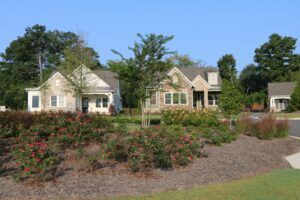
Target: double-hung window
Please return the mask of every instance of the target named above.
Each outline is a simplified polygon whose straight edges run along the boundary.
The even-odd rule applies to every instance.
[[[50,101],[51,107],[65,107],[65,96],[60,95],[58,96],[51,96],[51,103]]]
[[[209,94],[208,97],[208,105],[210,105],[214,106],[218,105],[218,95],[214,94]]]
[[[104,98],[96,98],[96,107],[98,108],[102,108],[100,107],[104,108],[108,108],[108,105],[109,101],[107,97],[102,97]]]
[[[166,105],[171,104],[172,104],[172,93],[165,93],[165,103]]]
[[[101,107],[102,102],[102,98],[96,98],[96,107],[99,108]]]
[[[102,104],[103,108],[107,108],[108,106],[108,98],[104,97],[106,98],[102,98]]]
[[[165,104],[168,105],[186,105],[187,103],[187,93],[165,93]]]

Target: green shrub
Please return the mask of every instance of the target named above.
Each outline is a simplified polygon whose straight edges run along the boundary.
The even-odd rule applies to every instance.
[[[197,111],[177,110],[173,110],[169,109],[167,110],[163,110],[162,113],[162,123],[166,124],[167,125],[176,124],[180,124],[184,126],[209,127],[214,127],[219,126],[220,123],[218,119],[216,114],[212,111],[208,110]]]
[[[277,138],[283,138],[288,136],[289,134],[289,125],[288,120],[284,119],[286,120],[280,120],[276,121],[276,125],[275,123],[276,129],[274,137]]]
[[[206,138],[207,139],[212,143],[219,146],[223,143],[231,143],[231,142],[236,140],[237,138],[237,134],[231,131],[230,131],[228,126],[222,125],[224,126],[220,126],[217,128],[207,129],[203,129],[199,131],[200,133],[200,137]]]

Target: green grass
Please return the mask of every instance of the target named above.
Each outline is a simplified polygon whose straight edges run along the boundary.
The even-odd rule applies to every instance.
[[[295,112],[289,113],[283,112],[277,112],[279,113],[274,113],[272,114],[276,117],[283,118],[285,117],[290,118],[300,118],[300,112]]]
[[[181,190],[173,192],[165,192],[147,196],[130,196],[115,198],[111,198],[108,200],[129,200],[133,199],[142,200],[165,200],[169,199],[176,200],[180,200],[184,199],[191,200],[293,200],[300,199],[300,170],[288,169],[283,170],[277,170],[270,173],[236,181],[195,189],[185,190]]]

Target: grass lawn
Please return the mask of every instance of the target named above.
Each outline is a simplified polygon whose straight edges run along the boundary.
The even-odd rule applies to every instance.
[[[155,200],[165,200],[169,199],[176,200],[183,200],[181,199],[193,200],[255,200],[259,199],[264,200],[293,200],[300,199],[300,170],[288,169],[278,170],[262,175],[249,178],[226,183],[222,184],[214,185],[202,188],[197,189],[183,190],[172,192],[165,192],[147,196],[142,196],[111,198],[108,200],[123,200],[127,199],[148,200],[148,199]]]
[[[274,113],[272,114],[276,117],[280,117],[281,119],[281,117],[294,118],[300,118],[300,112],[284,113],[286,112],[277,112],[279,113]]]

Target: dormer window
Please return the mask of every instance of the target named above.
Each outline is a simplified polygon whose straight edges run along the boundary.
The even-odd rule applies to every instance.
[[[208,83],[211,85],[218,85],[218,73],[216,72],[208,72]]]

